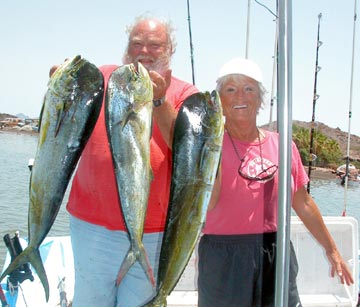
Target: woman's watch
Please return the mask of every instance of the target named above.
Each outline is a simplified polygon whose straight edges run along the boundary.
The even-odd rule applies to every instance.
[[[162,98],[153,100],[153,105],[154,107],[158,107],[162,105],[163,104],[165,100],[165,96],[163,97]]]

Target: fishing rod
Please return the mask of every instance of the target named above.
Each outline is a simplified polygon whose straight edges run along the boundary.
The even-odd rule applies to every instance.
[[[272,85],[270,103],[270,113],[269,124],[269,128],[272,132],[274,130],[273,123],[273,107],[275,102],[277,98],[275,94],[274,94],[276,86],[277,74],[278,51],[278,18],[276,15],[276,21],[275,19],[276,25],[275,38],[274,53],[273,68]]]
[[[247,18],[247,21],[246,36],[245,52],[245,56],[246,60],[248,58],[249,48],[249,40],[250,24],[250,8],[251,0],[248,0]]]
[[[190,53],[191,59],[192,77],[192,82],[194,86],[195,84],[195,78],[194,63],[193,46],[192,38],[191,25],[190,11],[190,7],[189,0],[187,0],[187,4],[188,20],[189,37],[190,43]]]
[[[349,117],[348,124],[348,135],[347,146],[346,167],[344,180],[344,205],[343,209],[342,216],[346,216],[347,199],[347,195],[348,179],[349,175],[350,151],[351,128],[352,106],[353,86],[353,82],[355,55],[355,44],[356,30],[357,8],[357,0],[354,0],[354,13],[353,34],[352,59],[351,73],[350,90],[349,110],[348,117]]]
[[[310,135],[310,148],[309,152],[308,169],[308,176],[309,180],[307,186],[307,192],[310,193],[310,181],[311,173],[313,162],[314,161],[316,160],[316,156],[313,152],[313,148],[315,127],[315,110],[317,99],[320,97],[317,93],[317,75],[321,68],[318,64],[318,59],[319,49],[322,44],[322,41],[320,41],[320,22],[322,17],[322,13],[321,12],[318,16],[318,26],[317,37],[316,58],[315,72],[314,87],[313,99],[312,112],[312,119]]]
[[[251,16],[250,10],[251,4],[251,0],[248,0],[247,19],[246,38],[245,53],[245,57],[247,60],[249,53],[249,47],[250,29],[250,14]],[[277,21],[278,16],[268,7],[259,1],[258,0],[254,0],[254,2],[266,9],[269,13],[273,15],[276,19]],[[276,32],[276,36],[277,38],[277,34]]]

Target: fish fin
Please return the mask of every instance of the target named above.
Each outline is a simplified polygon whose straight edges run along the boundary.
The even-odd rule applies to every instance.
[[[121,122],[122,128],[122,129],[126,126],[128,122],[132,120],[132,118],[135,114],[136,113],[132,110],[128,112],[126,118],[125,116],[125,120]]]
[[[43,286],[45,291],[46,300],[48,303],[49,297],[49,285],[45,270],[38,249],[28,247],[14,259],[0,277],[0,281],[6,276],[11,274],[15,270],[26,263],[30,263],[36,271],[39,278]]]
[[[151,119],[150,132],[152,132],[153,131],[154,121],[155,120]],[[152,133],[150,133],[149,136],[149,142],[150,142],[152,135]]]
[[[134,251],[131,249],[130,249],[127,254],[122,263],[117,276],[116,282],[116,286],[120,286],[119,285],[130,268],[135,262],[136,261],[136,257]]]
[[[146,304],[141,306],[143,307],[167,307],[167,304],[166,297],[161,296],[157,295],[149,301],[145,303]]]
[[[154,289],[156,286],[155,280],[152,268],[149,261],[148,256],[142,243],[140,243],[138,247],[138,248],[140,251],[138,259],[145,272],[149,279]]]
[[[152,182],[154,178],[154,176],[152,168],[150,163],[150,159],[148,165],[149,170],[149,174],[150,182]]]
[[[222,153],[221,151],[218,164],[216,173],[216,177],[215,178],[219,177],[218,176],[221,165],[222,157]]]
[[[42,121],[43,114],[45,105],[46,94],[43,99],[43,103],[41,109],[39,117],[38,127],[38,131],[40,131],[40,129]]]
[[[49,297],[49,285],[46,273],[41,258],[39,250],[35,249],[34,252],[29,255],[30,261],[30,263],[34,268],[43,286],[45,291],[46,300],[48,303]]]
[[[59,131],[64,120],[65,115],[66,115],[69,110],[70,107],[74,105],[75,104],[69,103],[62,103],[60,108],[57,113],[57,118],[55,130],[55,137],[56,137]],[[76,103],[74,109],[72,112],[74,118],[76,111],[77,105]]]
[[[152,182],[154,179],[153,171],[151,167],[150,169],[150,181]]]
[[[137,260],[139,261],[150,281],[154,289],[156,285],[154,275],[146,252],[144,247],[142,243],[138,244],[136,244],[137,246],[138,247],[134,248],[134,243],[128,252],[119,270],[119,272],[116,281],[116,286],[120,286],[119,285],[130,268],[135,262]]]
[[[9,275],[14,271],[19,268],[23,265],[29,262],[29,257],[27,256],[28,252],[28,250],[26,249],[21,253],[13,260],[2,274],[0,277],[0,281],[4,279],[7,275]]]
[[[207,160],[206,160],[208,156],[209,150],[209,145],[206,141],[203,146],[202,146],[200,158],[200,169],[204,169],[202,168],[207,167]]]
[[[59,132],[63,117],[64,105],[62,108],[58,110],[57,115],[56,125],[55,130],[55,134],[54,136],[56,137],[58,133]]]

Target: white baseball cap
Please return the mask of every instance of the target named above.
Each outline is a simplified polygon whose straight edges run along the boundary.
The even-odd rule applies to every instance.
[[[241,74],[249,77],[261,83],[262,83],[263,79],[262,71],[261,70],[259,66],[254,62],[248,59],[242,58],[233,58],[222,66],[219,72],[217,80],[227,75],[234,74]]]

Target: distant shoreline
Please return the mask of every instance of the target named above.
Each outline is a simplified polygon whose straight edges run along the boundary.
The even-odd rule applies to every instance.
[[[32,135],[38,135],[39,133],[35,131],[31,130],[24,129],[19,127],[4,127],[0,129],[0,133],[4,132],[7,133],[23,134]]]
[[[311,178],[329,180],[336,179],[336,176],[333,169],[327,168],[313,167],[311,171]],[[14,128],[6,127],[2,129],[0,129],[0,133],[5,132],[5,133],[9,133],[24,134],[37,136],[39,132],[26,130],[21,130],[21,128],[16,127]],[[308,168],[309,167],[305,166],[306,172],[308,172]]]
[[[333,169],[329,168],[313,167],[311,170],[310,179],[321,179],[332,180],[337,178],[337,177]],[[309,167],[305,166],[304,167],[307,173],[308,172],[308,168]]]

